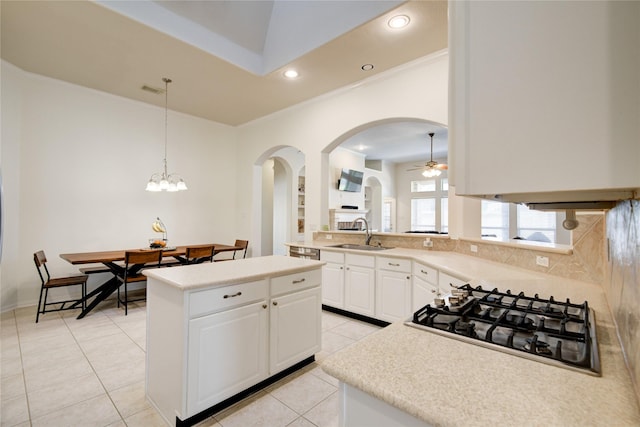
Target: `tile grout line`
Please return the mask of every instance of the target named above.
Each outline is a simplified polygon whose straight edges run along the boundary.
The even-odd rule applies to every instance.
[[[27,413],[29,425],[32,425],[31,418],[31,411],[28,392],[27,393],[26,377],[24,369],[24,365],[22,347],[20,338],[20,334],[18,326],[18,320],[14,309],[13,314],[16,336],[18,343],[18,347],[20,355],[20,365],[22,377],[22,380],[24,388],[24,395],[27,407]]]
[[[73,332],[69,327],[67,323],[65,318],[63,318],[65,325],[69,330],[75,342],[86,360],[101,386],[105,394],[113,406],[117,413],[123,423],[127,425],[120,411],[107,390],[101,378],[96,371],[94,366],[91,362],[84,350],[80,344],[76,336]],[[111,322],[115,324],[109,316],[105,315]],[[87,399],[82,401],[83,403],[91,399]],[[81,402],[77,402],[74,404],[81,403]]]

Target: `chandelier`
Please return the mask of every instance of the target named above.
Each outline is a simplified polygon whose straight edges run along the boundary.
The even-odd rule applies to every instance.
[[[186,182],[177,174],[168,174],[167,169],[167,141],[168,95],[168,84],[172,82],[172,80],[168,78],[161,79],[165,82],[165,138],[164,151],[163,168],[162,172],[152,174],[146,186],[146,191],[158,192],[161,191],[168,191],[172,192],[176,191],[187,190]]]

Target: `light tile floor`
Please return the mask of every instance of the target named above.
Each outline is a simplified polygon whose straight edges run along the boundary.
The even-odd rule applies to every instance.
[[[76,320],[77,311],[47,313],[35,324],[35,306],[2,313],[0,320],[0,401],[0,426],[164,426],[164,422],[146,400],[144,391],[146,314],[145,302],[133,303],[127,315],[108,300],[82,320]],[[317,362],[311,364],[199,424],[199,427],[267,426],[272,427],[338,426],[338,381],[323,372]],[[315,356],[318,361],[379,329],[375,326],[323,311],[322,351]]]

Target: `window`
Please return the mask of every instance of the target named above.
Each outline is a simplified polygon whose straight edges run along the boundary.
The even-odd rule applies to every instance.
[[[411,181],[411,231],[431,231],[448,232],[448,180],[445,178],[437,178],[415,181]]]
[[[517,205],[517,235],[528,240],[547,242],[556,242],[556,213],[531,210],[522,205]]]
[[[435,198],[412,198],[411,203],[411,231],[431,231],[436,230],[436,202]]]
[[[531,210],[523,205],[482,200],[481,229],[482,237],[505,241],[516,238],[525,240],[565,244],[570,244],[570,234],[562,228],[560,216],[553,212]]]
[[[481,231],[482,237],[495,238],[499,240],[509,240],[509,205],[505,203],[485,200],[482,200],[481,213]]]

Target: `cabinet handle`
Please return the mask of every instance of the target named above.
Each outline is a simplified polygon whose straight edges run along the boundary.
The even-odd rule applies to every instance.
[[[224,299],[240,296],[242,295],[242,291],[241,293],[240,291],[236,293],[231,295],[227,294],[226,293],[223,297]]]
[[[275,306],[279,305],[278,304],[278,302],[277,301],[273,301],[272,305],[273,304]]]
[[[305,278],[303,278],[299,280],[294,280],[293,279],[292,284],[297,284],[301,283],[305,281]]]
[[[410,279],[410,276],[406,276],[406,279]]]
[[[268,308],[267,307],[267,304],[263,304],[262,307],[264,309]]]
[[[341,266],[340,269],[343,270],[345,268]]]
[[[388,265],[391,266],[399,267],[400,265],[401,264],[395,263],[393,263],[389,262]]]
[[[421,269],[421,271],[420,269],[421,273],[426,274],[424,275],[428,275],[428,272],[424,270]]]

